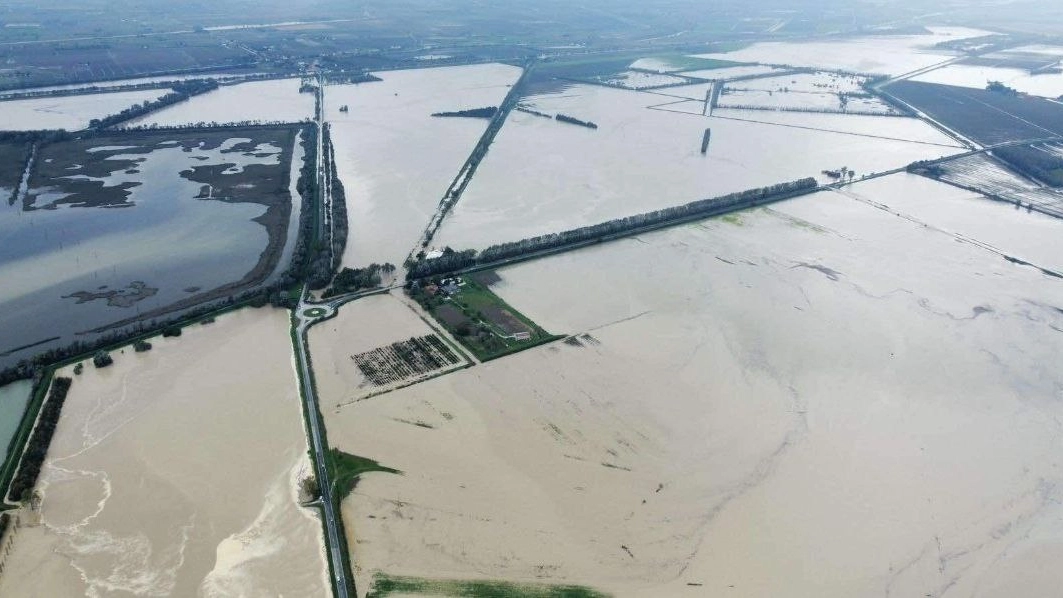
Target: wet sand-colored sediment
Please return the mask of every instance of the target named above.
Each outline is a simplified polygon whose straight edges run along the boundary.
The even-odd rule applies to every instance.
[[[1063,545],[1060,517],[1060,373],[1049,366],[1063,350],[1063,284],[1033,268],[1017,265],[972,240],[977,218],[996,220],[1004,207],[988,202],[968,205],[961,223],[941,223],[938,214],[907,205],[905,217],[852,197],[825,192],[772,207],[503,269],[497,292],[547,329],[588,335],[497,360],[326,414],[332,444],[403,471],[405,475],[367,474],[343,506],[362,592],[375,572],[428,578],[474,578],[585,584],[622,596],[1043,596],[1052,596],[1063,580],[1048,563]],[[879,204],[916,192],[932,203],[935,191],[900,177],[866,189]],[[1038,222],[1021,229],[1052,244],[1060,232]],[[995,246],[1025,255],[1020,244],[998,236]]]
[[[320,522],[315,512],[297,506],[297,480],[309,471],[297,386],[292,364],[286,311],[244,310],[218,319],[213,325],[189,327],[179,339],[153,339],[154,350],[140,355],[127,348],[108,369],[96,370],[89,364],[75,379],[37,488],[43,493],[42,526],[21,528],[0,580],[0,594],[7,596],[327,596]]]

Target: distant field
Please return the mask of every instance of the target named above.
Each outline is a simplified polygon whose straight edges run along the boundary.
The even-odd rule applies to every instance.
[[[983,145],[1063,136],[1063,105],[1040,97],[901,80],[886,87],[887,91],[958,133]],[[1040,147],[1008,147],[994,150],[994,155],[1004,160],[1019,172],[1052,186],[1063,186],[1063,153]]]
[[[207,35],[151,38],[149,43],[142,39],[91,40],[59,43],[43,46],[36,44],[0,46],[0,62],[20,67],[0,72],[0,90],[28,86],[122,78],[166,71],[199,70],[210,68],[245,66],[254,55],[239,47],[226,46],[223,39]]]
[[[886,91],[961,134],[983,144],[990,144],[1063,135],[1063,106],[1038,97],[1008,94],[983,90],[908,81],[901,81],[888,85]]]

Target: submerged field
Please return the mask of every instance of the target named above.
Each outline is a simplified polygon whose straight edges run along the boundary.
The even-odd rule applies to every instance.
[[[75,335],[139,318],[154,318],[181,307],[236,294],[263,282],[282,266],[282,256],[290,255],[292,216],[301,204],[290,188],[298,130],[291,128],[263,128],[259,129],[127,134],[45,144],[38,149],[26,194],[12,204],[0,203],[0,279],[6,280],[0,291],[0,364],[11,363],[38,350],[71,342]]]
[[[286,123],[299,122],[313,117],[314,93],[300,93],[300,78],[257,81],[221,86],[216,90],[124,123],[123,127],[179,126],[239,123]]]
[[[331,125],[338,175],[345,188],[350,234],[342,264],[354,268],[386,262],[401,266],[488,125],[488,119],[432,117],[437,113],[498,106],[520,76],[520,68],[495,64],[378,73],[382,81],[355,85],[329,85],[325,91],[325,118]]]
[[[150,352],[114,354],[115,365],[97,371],[90,362],[79,376],[68,367],[60,373],[74,379],[37,488],[42,495],[40,526],[22,525],[5,560],[0,585],[2,595],[49,598],[60,596],[323,596],[328,594],[320,524],[315,511],[299,507],[295,489],[309,471],[286,312],[246,310],[222,317],[211,325],[194,325],[178,339],[153,338]]]
[[[1052,98],[1056,98],[1063,94],[1063,73],[1051,73],[1031,75],[1027,70],[1014,68],[978,65],[956,64],[933,70],[912,78],[914,81],[983,89],[990,81],[997,81],[1020,92]]]
[[[520,111],[513,111],[465,192],[433,242],[438,247],[481,249],[491,244],[555,232],[725,194],[807,177],[829,182],[823,171],[848,167],[860,175],[897,168],[919,159],[934,158],[958,152],[954,141],[916,119],[836,115],[809,115],[820,119],[795,120],[797,127],[773,123],[774,113],[757,111],[726,111],[728,118],[702,116],[703,102],[690,100],[691,111],[676,110],[678,98],[577,84],[561,91],[525,97],[521,104],[548,115],[563,114],[597,124],[595,130]],[[711,141],[704,156],[699,151],[706,128],[711,129]],[[682,87],[662,91],[676,94]]]
[[[886,35],[855,37],[825,41],[764,42],[731,52],[702,55],[707,58],[780,65],[828,68],[860,73],[886,74],[895,76],[921,69],[950,60],[955,55],[946,50],[934,47],[940,43],[985,35],[990,32],[958,27],[932,27],[926,34],[912,35]]]
[[[116,349],[112,366],[96,369],[90,360],[57,371],[74,381],[36,487],[40,510],[18,510],[22,526],[0,556],[1,596],[308,596],[330,595],[328,571],[312,476],[290,325],[318,318],[306,332],[307,360],[323,424],[325,493],[337,499],[359,598],[557,598],[965,596],[1052,596],[1063,583],[1063,476],[1057,459],[1063,448],[1063,253],[1063,195],[1037,181],[1063,186],[1063,108],[1046,98],[979,89],[978,77],[998,76],[1022,89],[1051,90],[1050,80],[1013,74],[1063,56],[1061,48],[1031,47],[963,57],[956,42],[989,32],[955,27],[908,34],[696,46],[741,49],[694,56],[552,48],[529,68],[494,63],[378,72],[379,80],[302,92],[298,78],[230,84],[123,124],[126,129],[0,142],[0,369],[44,351],[223,303],[280,279],[297,245],[302,201],[295,185],[308,150],[299,143],[312,117],[328,130],[350,229],[331,302],[285,310],[238,310],[185,327],[180,338],[152,338],[153,349]],[[485,271],[401,281],[406,257],[437,256],[553,233],[808,177],[801,197]],[[135,94],[118,93],[0,102],[0,128],[81,128]],[[32,384],[0,386],[0,446],[17,430]],[[922,113],[910,119],[867,86],[877,74],[912,75],[884,87]],[[307,83],[367,78],[320,63],[307,66]],[[742,25],[788,36],[811,23],[771,18]],[[416,58],[458,61],[446,44]],[[422,232],[445,212],[437,234],[421,247]],[[354,64],[390,64],[391,58],[348,56]],[[966,155],[969,146],[1030,142]],[[644,39],[653,48],[688,42]],[[288,124],[206,127],[233,122]]]
[[[153,101],[170,92],[165,89],[80,95],[4,101],[0,102],[0,130],[17,130],[63,129],[71,131],[88,128],[91,120],[116,114],[129,107],[147,101]]]
[[[947,162],[937,168],[933,177],[960,187],[984,193],[1000,201],[1012,203],[1019,209],[1032,206],[1041,211],[1063,218],[1063,190],[1046,187],[1012,172],[1000,163],[982,154],[979,154]]]
[[[1063,447],[1057,394],[1063,378],[1049,365],[1063,348],[1063,288],[1059,279],[1005,258],[1012,254],[1037,262],[1059,236],[1061,223],[988,201],[956,196],[954,188],[902,174],[739,214],[503,269],[495,291],[547,329],[576,333],[571,342],[550,344],[351,405],[329,417],[330,441],[344,451],[369,456],[405,474],[365,476],[344,505],[360,589],[386,580],[463,580],[576,584],[619,596],[765,596],[968,595],[1049,595],[1063,580],[1046,562],[1062,549],[1056,455]]]
[[[417,311],[414,304],[397,293],[370,296],[344,306],[336,317],[318,324],[311,329],[308,336],[314,361],[315,376],[322,399],[323,410],[326,414],[376,395],[431,378],[467,365],[471,362],[453,339],[438,326],[429,323],[428,315]]]

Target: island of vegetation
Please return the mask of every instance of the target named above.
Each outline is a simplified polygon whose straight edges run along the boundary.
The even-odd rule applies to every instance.
[[[379,264],[373,263],[366,267],[353,269],[345,267],[333,278],[331,286],[323,293],[322,297],[327,298],[357,292],[362,290],[380,288],[383,275],[392,275],[397,268],[391,263]]]
[[[507,304],[487,287],[499,278],[492,271],[468,277],[439,277],[410,284],[407,291],[413,298],[481,361],[490,360],[560,338],[547,332],[521,313]]]

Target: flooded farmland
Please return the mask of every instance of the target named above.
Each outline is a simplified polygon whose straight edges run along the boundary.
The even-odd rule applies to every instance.
[[[1020,578],[1029,595],[1050,595],[1062,580],[1042,565],[1063,546],[1059,521],[1060,373],[1050,365],[1063,349],[1063,286],[1058,279],[1000,256],[1054,244],[1061,224],[1007,217],[1009,233],[993,232],[1009,207],[984,200],[967,210],[950,186],[902,175],[847,188],[860,198],[829,192],[504,269],[495,291],[546,328],[576,336],[344,408],[329,422],[332,442],[404,472],[366,476],[346,504],[361,588],[377,572],[426,578],[510,579],[583,584],[623,596],[792,596],[945,595],[1007,596]]]
[[[1022,69],[974,65],[956,64],[937,69],[916,76],[911,79],[916,81],[982,89],[991,81],[998,81],[1011,88],[1024,93],[1052,98],[1056,98],[1063,94],[1063,74],[1059,73],[1032,74],[1028,71]]]
[[[950,139],[919,120],[903,118],[811,114],[810,125],[788,126],[701,116],[702,102],[690,102],[693,113],[674,111],[674,100],[656,95],[577,84],[561,91],[524,98],[521,103],[544,114],[564,114],[598,124],[595,131],[518,111],[511,114],[469,186],[434,240],[437,246],[481,249],[494,243],[520,239],[804,177],[830,181],[822,172],[847,166],[859,175],[902,167],[915,160],[940,157],[960,151]],[[744,120],[759,119],[761,114],[770,118],[789,119],[764,111],[743,111]],[[705,129],[711,127],[711,142],[704,156],[699,151]]]
[[[6,282],[0,289],[0,340],[0,364],[9,365],[35,352],[86,338],[86,333],[137,317],[160,317],[171,307],[231,295],[263,281],[281,265],[281,256],[290,254],[293,203],[289,181],[296,134],[292,129],[260,129],[253,132],[227,131],[195,134],[194,140],[175,132],[46,144],[39,148],[27,191],[14,204],[0,203],[0,277]]]
[[[389,368],[390,379],[383,383],[373,383],[359,367],[364,357],[377,350],[385,350],[394,343],[417,337],[432,335],[451,341],[450,337],[437,327],[428,325],[426,315],[416,311],[415,304],[398,291],[392,293],[371,296],[344,306],[336,317],[316,325],[310,330],[309,340],[314,359],[315,378],[322,398],[322,410],[328,422],[335,412],[375,395],[437,375],[444,371],[464,366],[469,361],[463,358],[456,364],[419,374],[412,372],[399,372],[397,368]]]
[[[325,91],[325,117],[331,125],[338,174],[345,187],[350,234],[343,260],[345,267],[364,267],[372,262],[402,264],[487,126],[488,119],[431,117],[434,113],[458,111],[499,105],[522,72],[518,67],[490,64],[377,73],[383,81],[353,85],[329,85]]]
[[[1063,190],[1045,186],[1011,171],[1000,163],[982,154],[978,154],[950,161],[944,164],[938,177],[942,180],[964,188],[976,190],[989,195],[998,200],[1011,203],[1021,210],[1024,205],[1063,218]]]
[[[66,368],[60,374],[75,378],[37,487],[42,496],[39,526],[29,516],[18,532],[0,578],[0,595],[48,598],[59,596],[325,596],[328,592],[320,523],[315,511],[297,505],[298,481],[310,471],[291,352],[288,315],[280,310],[244,310],[219,318],[214,324],[189,327],[179,339],[154,338],[151,352],[114,354],[115,365],[97,371],[90,362],[79,377]]]
[[[188,100],[124,123],[123,127],[177,126],[240,123],[287,123],[300,122],[314,116],[314,93],[300,93],[301,79],[289,78],[224,85],[211,92],[195,96]]]
[[[772,42],[761,42],[733,52],[698,55],[708,58],[779,65],[815,67],[844,70],[859,73],[887,74],[896,76],[929,67],[952,59],[956,55],[933,47],[939,43],[986,35],[991,32],[959,27],[929,27],[929,33],[913,35],[909,34],[869,36],[826,41]]]
[[[11,130],[16,131],[50,129],[62,129],[73,131],[87,128],[91,120],[116,114],[133,105],[148,101],[153,101],[170,92],[165,89],[93,94],[0,101],[0,130]]]

